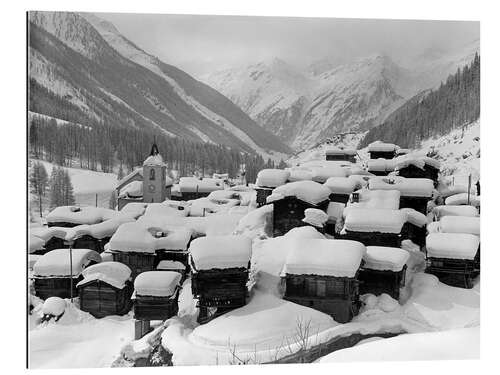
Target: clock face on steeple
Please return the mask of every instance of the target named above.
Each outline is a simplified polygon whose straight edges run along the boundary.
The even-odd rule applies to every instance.
[[[148,190],[152,193],[154,193],[156,189],[155,185],[151,184],[148,185]]]

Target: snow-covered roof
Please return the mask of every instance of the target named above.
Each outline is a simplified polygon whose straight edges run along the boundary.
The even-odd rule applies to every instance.
[[[365,262],[362,268],[385,271],[386,270],[396,272],[400,272],[408,260],[410,256],[409,252],[400,248],[376,246],[366,246],[366,253],[364,257]]]
[[[437,233],[441,231],[440,224],[440,222],[436,221],[435,221],[427,224],[426,228],[428,233]]]
[[[357,151],[353,149],[344,148],[334,147],[330,147],[325,150],[325,155],[350,155],[352,156],[357,154]]]
[[[129,183],[122,188],[119,193],[119,197],[142,197],[143,195],[143,183],[142,181],[134,180]]]
[[[230,235],[226,236],[215,236],[198,238],[192,241],[189,250],[193,264],[196,270],[220,269],[231,268],[247,268],[251,257],[251,240],[247,237],[239,235]]]
[[[283,273],[297,275],[313,275],[343,277],[354,277],[359,268],[366,249],[362,243],[356,241],[344,240],[318,239],[299,239],[293,242],[293,247],[287,257]]]
[[[143,163],[144,166],[162,166],[166,165],[164,164],[162,156],[159,154],[155,154],[157,155],[151,155],[147,157]]]
[[[478,236],[472,234],[460,233],[432,233],[426,236],[426,242],[427,256],[429,257],[473,260],[477,252],[480,241]]]
[[[312,180],[313,176],[313,174],[311,170],[306,168],[291,168],[287,170],[291,173],[290,174],[287,180],[291,182],[307,180]]]
[[[217,190],[222,190],[224,187],[222,183],[218,180],[208,178],[204,178],[201,180],[195,177],[181,177],[179,181],[179,189],[181,193],[194,192],[206,193],[211,192]]]
[[[393,169],[397,170],[405,168],[412,165],[423,170],[425,166],[428,165],[436,169],[440,169],[440,163],[436,160],[426,156],[420,156],[409,154],[407,155],[403,155],[393,159]]]
[[[118,188],[124,184],[136,175],[139,175],[142,179],[143,175],[143,169],[139,167],[137,168],[125,176],[120,180],[118,181],[116,186]]]
[[[480,206],[480,197],[473,194],[470,194],[469,199],[467,193],[460,193],[458,194],[452,195],[446,198],[445,200],[445,204],[448,205],[467,205],[469,204],[478,207]]]
[[[368,171],[375,172],[386,172],[393,171],[394,169],[394,163],[392,159],[387,159],[379,158],[377,159],[372,159],[368,160]]]
[[[33,268],[33,273],[35,277],[68,277],[71,275],[70,270],[70,249],[56,249],[44,254],[35,264]],[[78,277],[86,266],[91,262],[101,262],[101,256],[95,251],[87,249],[72,249],[72,265],[73,277]]]
[[[60,206],[53,209],[47,216],[47,223],[66,222],[76,224],[95,224],[114,217],[120,216],[120,212],[113,210],[100,207],[86,206],[79,207],[77,206]]]
[[[401,196],[408,197],[431,197],[434,189],[433,181],[429,179],[421,178],[385,177],[374,177],[369,180],[369,190],[400,190]]]
[[[188,215],[188,210],[186,210],[184,206],[179,205],[178,207],[173,207],[167,203],[161,202],[163,203],[149,203],[145,209],[144,216],[167,216],[184,217]]]
[[[305,217],[301,220],[305,223],[318,227],[323,227],[323,226],[328,220],[328,216],[324,211],[317,209],[313,208],[309,208],[304,211],[304,213]]]
[[[397,190],[374,190],[362,189],[357,191],[359,198],[359,202],[351,202],[350,199],[347,203],[347,207],[363,208],[386,209],[390,209],[395,210],[399,209],[401,193]]]
[[[467,193],[468,189],[468,187],[464,185],[458,185],[444,186],[440,185],[442,186],[438,186],[438,191],[441,197],[446,198],[453,195],[463,193]]]
[[[258,172],[256,181],[256,185],[260,187],[270,187],[272,188],[280,186],[286,183],[291,173],[287,170],[279,169],[264,169]]]
[[[29,253],[32,253],[38,250],[44,249],[45,241],[40,238],[35,236],[32,234],[30,234],[29,239]]]
[[[159,223],[151,224],[144,221],[127,223],[120,226],[116,232],[111,238],[109,242],[109,248],[114,251],[129,252],[155,253],[156,250],[186,250],[189,241],[192,235],[192,231],[184,227]],[[157,233],[163,235],[162,237],[156,237]]]
[[[411,149],[405,148],[400,148],[396,150],[396,154],[399,155],[403,155],[411,153]]]
[[[122,208],[120,212],[131,215],[135,218],[136,218],[144,214],[146,208],[148,204],[147,203],[137,202],[132,202],[128,203]]]
[[[125,285],[126,281],[130,279],[131,275],[131,271],[129,267],[122,263],[114,261],[108,261],[106,262],[102,262],[91,266],[82,271],[83,279],[77,285],[77,287],[88,283],[95,280],[100,280],[121,290]]]
[[[41,239],[45,242],[49,240],[54,237],[62,239],[64,239],[66,235],[66,229],[68,228],[58,227],[30,227],[29,232],[30,230],[30,235],[33,235]]]
[[[283,236],[287,239],[306,239],[304,238],[313,239],[325,239],[325,236],[319,232],[314,227],[310,226],[300,226],[302,227],[297,227],[293,228]]]
[[[327,178],[334,177],[347,177],[347,170],[343,166],[337,165],[331,165],[325,164],[327,165],[323,165],[315,167],[311,167],[312,175],[312,180],[318,182],[323,183],[329,179]]]
[[[65,311],[67,306],[66,301],[59,297],[53,296],[48,298],[43,302],[42,311],[41,309],[42,314],[47,315],[58,316],[62,315]]]
[[[342,203],[338,202],[329,202],[329,204],[327,210],[328,220],[336,221],[342,218],[345,207],[346,206]]]
[[[220,199],[204,197],[194,200],[189,201],[191,204],[189,212],[190,212],[190,216],[204,216],[211,213],[220,212],[227,212],[230,208],[239,205],[240,201],[236,199],[226,199],[222,198]]]
[[[473,206],[469,205],[441,205],[433,208],[433,212],[438,219],[445,216],[464,216],[475,217],[479,216],[477,208]]]
[[[85,224],[79,225],[75,227],[71,228],[66,228],[66,233],[65,240],[74,240],[85,235],[91,236],[97,239],[103,239],[101,238],[111,237],[122,224],[135,221],[131,216],[123,215],[118,217],[104,221],[100,223],[91,225]]]
[[[382,209],[349,208],[346,213],[345,224],[344,228],[349,231],[370,232],[393,233],[400,233],[403,226],[407,218],[405,213],[398,210]]]
[[[403,208],[399,210],[404,213],[406,216],[406,221],[416,226],[420,227],[424,227],[427,223],[428,221],[426,215],[423,214],[411,208]]]
[[[267,197],[267,202],[270,203],[282,199],[286,197],[293,196],[305,202],[315,205],[329,199],[331,192],[328,188],[319,183],[312,181],[296,181],[278,187],[274,189],[272,194]]]
[[[377,141],[372,143],[368,146],[368,151],[370,152],[374,151],[375,152],[388,152],[395,151],[400,147],[396,145],[391,143],[386,143],[379,141]]]
[[[181,274],[173,271],[147,271],[139,274],[136,278],[134,282],[135,295],[139,296],[173,297],[180,286]]]
[[[473,234],[479,236],[480,234],[480,217],[458,216],[445,216],[441,218],[440,223],[441,232],[446,233],[466,233]]]
[[[186,268],[184,264],[178,261],[167,260],[163,260],[158,263],[158,264],[156,268],[158,270],[175,270],[182,271]]]
[[[359,181],[353,178],[345,177],[331,177],[323,184],[330,189],[332,193],[339,194],[349,194],[358,189],[362,187]]]

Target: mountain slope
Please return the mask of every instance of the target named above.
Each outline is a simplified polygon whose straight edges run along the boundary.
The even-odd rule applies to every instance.
[[[245,151],[256,151],[266,156],[270,153],[287,153],[290,149],[272,135],[261,128],[240,109],[224,96],[173,66],[165,64],[141,50],[119,34],[113,26],[89,15],[82,16],[74,13],[52,12],[31,12],[30,17],[29,43],[30,73],[30,111],[91,125],[104,121],[119,126],[156,128],[168,134],[191,140],[221,144]],[[69,115],[74,118],[64,118],[65,111]]]

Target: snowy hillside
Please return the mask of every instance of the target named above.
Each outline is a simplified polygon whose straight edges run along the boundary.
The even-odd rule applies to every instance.
[[[274,153],[286,153],[290,150],[275,137],[261,128],[240,109],[219,93],[180,70],[148,54],[122,36],[109,22],[103,22],[93,15],[61,12],[31,12],[30,17],[29,59],[30,83],[30,111],[60,118],[59,112],[73,118],[61,118],[75,122],[86,122],[90,124],[104,119],[118,126],[125,124],[137,128],[161,129],[165,134],[183,137],[191,140],[223,144],[245,151],[256,151],[266,157]]]
[[[475,51],[479,51],[479,41],[474,41],[456,50],[430,54],[423,54],[406,66],[395,63],[389,56],[378,54],[341,64],[322,59],[303,69],[296,68],[279,59],[220,71],[201,77],[204,81],[227,96],[247,113],[258,123],[278,136],[283,141],[297,149],[310,147],[327,137],[346,131],[364,131],[380,123],[394,110],[406,100],[422,90],[435,87],[450,74],[473,59]]]

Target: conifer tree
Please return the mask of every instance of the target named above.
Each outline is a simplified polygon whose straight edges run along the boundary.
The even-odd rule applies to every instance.
[[[41,218],[43,213],[42,204],[42,200],[46,193],[48,185],[48,175],[46,170],[44,166],[41,162],[34,162],[30,169],[29,177],[30,191],[33,194],[37,197],[39,205],[39,213]]]

